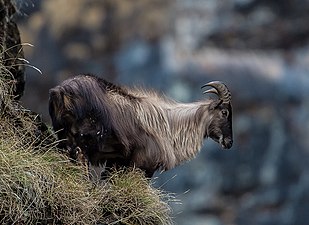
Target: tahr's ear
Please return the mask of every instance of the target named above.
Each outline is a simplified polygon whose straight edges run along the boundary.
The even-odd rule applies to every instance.
[[[219,100],[214,101],[210,104],[209,108],[211,109],[209,110],[213,110],[217,108],[222,104],[223,100],[219,99]]]

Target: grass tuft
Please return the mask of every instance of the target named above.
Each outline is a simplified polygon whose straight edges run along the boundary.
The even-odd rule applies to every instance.
[[[111,217],[110,224],[146,224],[150,225],[165,224],[173,224],[169,217],[171,212],[168,204],[161,200],[169,198],[171,200],[169,196],[151,186],[148,179],[144,175],[142,171],[133,167],[132,169],[113,171],[107,182],[110,197],[104,203],[105,207],[105,211],[109,213]]]

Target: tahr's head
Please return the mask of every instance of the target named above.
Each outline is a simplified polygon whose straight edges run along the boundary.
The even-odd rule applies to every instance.
[[[204,93],[213,93],[217,95],[218,99],[212,101],[209,105],[208,109],[210,120],[209,126],[207,128],[206,132],[207,136],[220,144],[222,148],[227,149],[231,148],[233,143],[232,119],[232,111],[231,98],[231,94],[227,87],[224,83],[217,81],[213,81],[201,86],[203,88],[208,86],[212,88],[203,92]]]

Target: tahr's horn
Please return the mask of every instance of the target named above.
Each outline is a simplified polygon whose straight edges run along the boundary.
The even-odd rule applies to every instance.
[[[222,103],[230,103],[231,99],[231,94],[226,85],[223,83],[219,81],[214,81],[207,83],[200,88],[203,88],[208,86],[212,87],[212,88],[203,92],[204,93],[213,93],[217,94],[219,98],[224,102]]]

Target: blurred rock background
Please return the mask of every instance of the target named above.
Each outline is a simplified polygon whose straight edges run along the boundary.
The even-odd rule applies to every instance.
[[[83,73],[94,73],[117,83],[150,87],[181,101],[193,101],[204,97],[199,86],[211,80],[220,80],[226,83],[232,92],[234,111],[234,131],[235,143],[231,151],[223,151],[214,141],[208,140],[197,158],[171,171],[156,176],[155,185],[175,194],[182,204],[173,204],[176,225],[309,225],[309,55],[309,0],[173,0],[169,1],[161,0],[146,1],[142,0],[72,0],[68,1],[56,0],[15,0],[20,14],[16,17],[23,43],[31,43],[35,47],[25,47],[24,52],[27,60],[42,71],[42,75],[30,68],[26,68],[26,82],[25,93],[21,100],[26,107],[43,115],[44,120],[49,122],[47,106],[49,89],[69,77]]]

